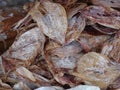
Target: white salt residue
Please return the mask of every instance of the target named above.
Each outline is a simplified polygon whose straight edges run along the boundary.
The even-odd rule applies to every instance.
[[[67,57],[57,60],[53,60],[54,64],[57,68],[65,68],[72,69],[76,67],[76,59],[73,57]]]

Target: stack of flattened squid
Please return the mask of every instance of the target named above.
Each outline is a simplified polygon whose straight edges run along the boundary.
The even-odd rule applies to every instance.
[[[23,6],[23,10],[21,7],[17,7],[10,8],[8,7],[1,9],[0,14],[0,90],[120,90],[120,0],[37,0],[34,2],[27,3]]]

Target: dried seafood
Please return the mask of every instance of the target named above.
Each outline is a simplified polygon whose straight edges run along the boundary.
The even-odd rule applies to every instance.
[[[120,12],[111,8],[107,8],[100,6],[90,6],[86,7],[83,11],[83,13],[84,17],[85,17],[90,20],[94,22],[95,23],[97,23],[104,26],[116,29],[120,29]]]
[[[29,62],[27,62],[27,64],[31,64],[30,61],[32,61],[33,61],[35,57],[36,57],[38,53],[42,53],[43,51],[45,40],[45,38],[43,34],[39,28],[37,27],[35,27],[31,29],[26,32],[19,37],[12,45],[7,52],[2,55],[7,58],[7,57],[10,58],[16,59],[19,60],[25,61],[29,60]]]
[[[49,1],[43,1],[42,3],[38,2],[36,4],[30,11],[29,13],[32,17],[37,23],[38,27],[42,30],[42,32],[50,38],[60,43],[61,44],[63,44],[65,41],[65,36],[67,29],[67,20],[66,13],[63,7],[59,4],[54,3]]]
[[[120,13],[119,9],[120,4],[119,0],[37,0],[34,2],[27,3],[23,6],[24,10],[19,7],[13,8],[8,7],[6,8],[0,8],[0,90],[46,90],[120,90],[120,28]],[[10,1],[6,0],[11,5],[13,5]],[[18,1],[15,5],[18,4],[19,0],[13,0]],[[0,2],[4,3],[4,1],[0,0]]]
[[[101,5],[105,7],[110,7],[119,8],[120,6],[120,1],[118,0],[91,0],[92,3],[96,5]]]
[[[109,59],[105,56],[94,52],[90,52],[86,54],[81,57],[78,62],[77,69],[77,73],[74,74],[79,77],[85,81],[87,83],[92,83],[92,84],[100,87],[101,88],[105,88],[115,80],[120,74],[119,70],[117,70],[116,66],[113,66],[116,64],[112,64]]]
[[[120,62],[120,32],[119,32],[107,42],[105,43],[102,49],[102,52],[101,53],[109,57],[109,59],[110,57],[112,61],[113,60],[117,62]]]

